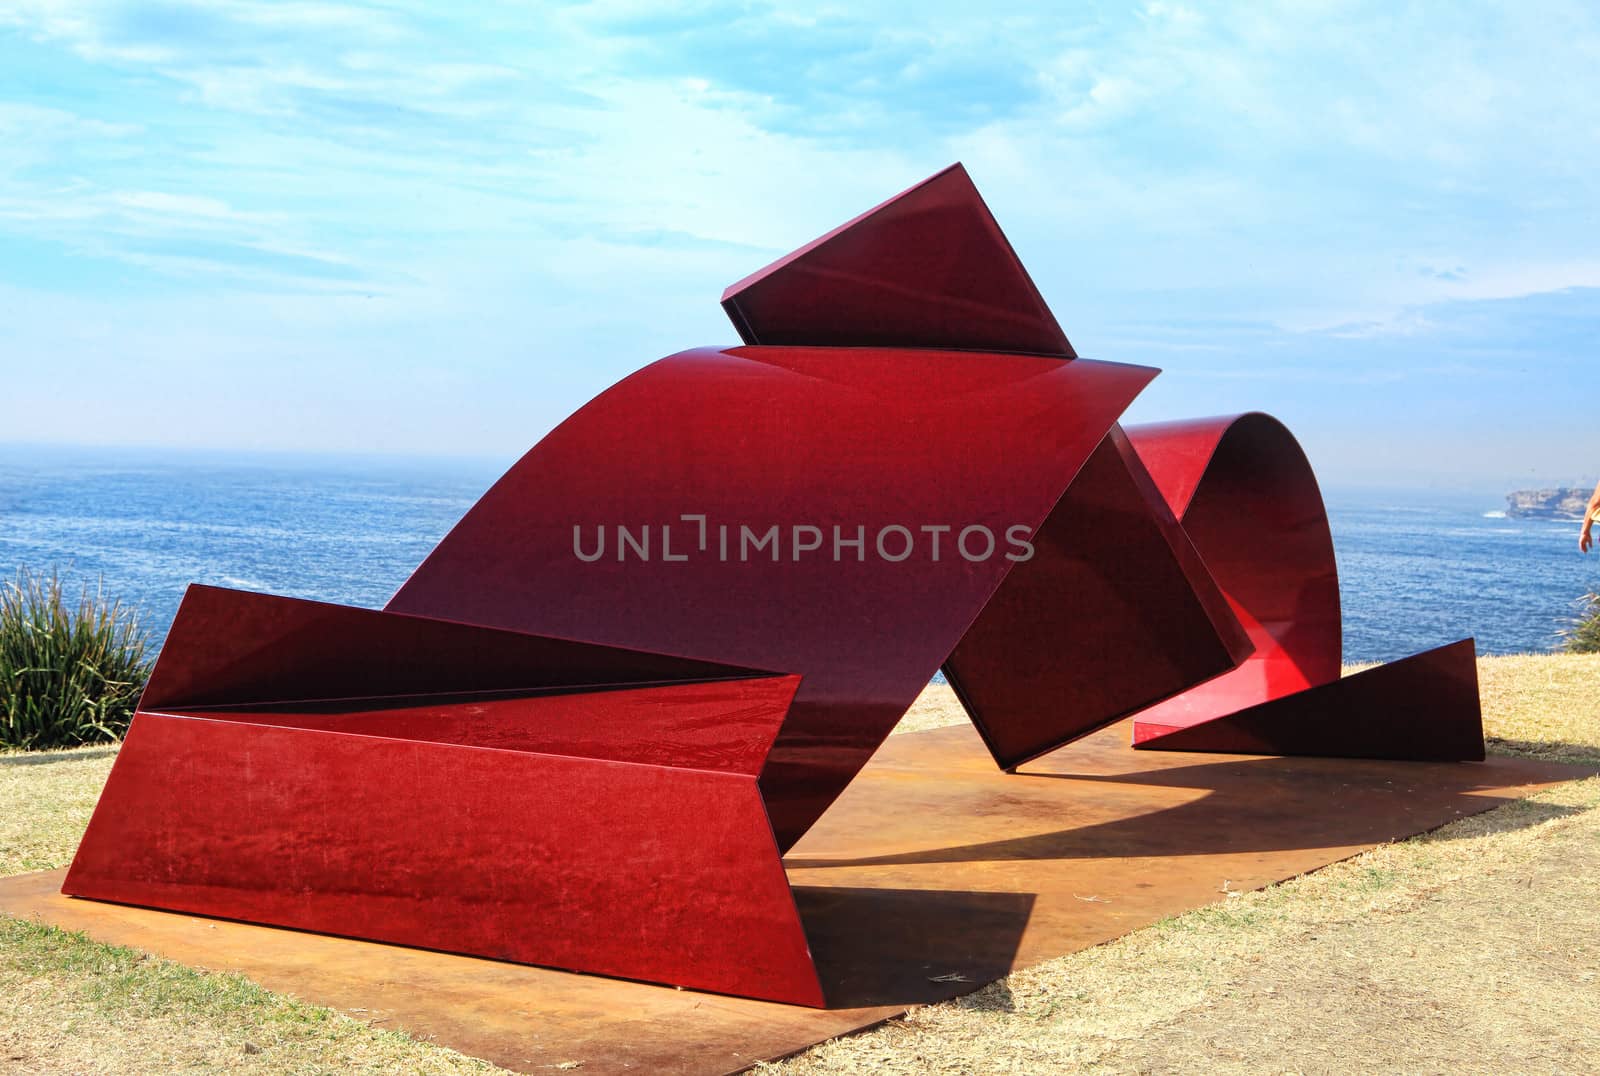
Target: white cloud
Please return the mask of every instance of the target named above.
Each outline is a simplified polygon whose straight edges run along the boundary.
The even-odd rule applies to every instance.
[[[111,200],[119,205],[136,209],[151,210],[158,213],[184,217],[197,217],[219,220],[238,219],[238,214],[225,202],[219,199],[194,196],[176,195],[158,192],[132,192],[111,195]]]
[[[869,9],[703,11],[648,30],[659,7],[631,2],[564,8],[230,0],[192,9],[124,3],[11,0],[0,19],[71,79],[101,79],[78,96],[0,103],[0,228],[99,261],[136,265],[185,295],[207,331],[168,342],[256,360],[279,345],[300,355],[389,354],[431,370],[429,351],[500,371],[559,357],[540,377],[579,367],[596,380],[686,341],[727,338],[714,302],[722,285],[957,158],[964,159],[1075,342],[1092,354],[1128,359],[1165,324],[1159,351],[1198,370],[1218,355],[1207,322],[1245,321],[1278,329],[1277,340],[1337,332],[1351,349],[1433,336],[1432,304],[1503,299],[1600,284],[1599,171],[1600,37],[1583,7],[1481,8],[1459,15],[1357,3],[1221,8],[1160,2],[1078,16],[933,3],[916,16],[875,17]],[[1009,98],[957,120],[964,96],[992,92],[974,70],[1000,67]],[[158,353],[164,320],[152,317],[137,353]],[[1318,378],[1279,363],[1287,381]]]

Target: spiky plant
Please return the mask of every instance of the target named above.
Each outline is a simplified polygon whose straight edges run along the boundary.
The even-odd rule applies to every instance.
[[[1571,619],[1570,625],[1558,632],[1562,640],[1559,648],[1568,653],[1600,653],[1600,594],[1590,592],[1573,604],[1580,608],[1579,614]]]
[[[42,749],[116,740],[125,732],[150,669],[144,656],[149,634],[141,628],[137,613],[103,597],[98,583],[92,590],[86,583],[73,608],[65,598],[59,574],[39,575],[23,570],[0,590],[0,749]]]

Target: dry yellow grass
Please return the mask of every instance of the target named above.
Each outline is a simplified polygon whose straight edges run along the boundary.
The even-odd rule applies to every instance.
[[[1259,892],[1239,895],[1099,947],[1024,971],[960,1001],[924,1008],[876,1030],[818,1047],[769,1069],[780,1073],[1128,1071],[1319,1071],[1365,1069],[1486,1072],[1586,1070],[1600,1054],[1600,942],[1600,779],[1574,783]],[[497,1072],[448,1050],[263,991],[238,977],[206,973],[0,917],[0,1068],[24,1072]],[[1486,725],[1494,750],[1600,763],[1600,657],[1529,656],[1480,660]],[[104,748],[26,758],[0,755],[0,874],[65,864],[112,758]],[[965,719],[948,689],[929,688],[899,731],[933,727]]]
[[[34,1074],[267,1073],[493,1073],[501,1069],[393,1031],[377,1030],[355,1019],[264,990],[240,976],[208,973],[0,916],[0,1071]]]
[[[114,747],[101,746],[49,752],[0,754],[0,876],[54,868],[68,863],[84,830],[117,751]]]
[[[1528,654],[1480,660],[1478,664],[1486,732],[1491,750],[1565,761],[1591,762],[1600,758],[1600,655]]]

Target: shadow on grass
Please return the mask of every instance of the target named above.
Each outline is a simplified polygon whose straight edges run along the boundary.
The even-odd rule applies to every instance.
[[[29,752],[0,753],[0,767],[9,766],[32,766],[113,757],[121,746],[116,744],[106,744],[99,747]]]
[[[1531,828],[1552,821],[1584,813],[1595,808],[1543,802],[1531,799],[1518,799],[1506,803],[1501,807],[1470,817],[1475,823],[1468,831],[1458,831],[1454,823],[1417,834],[1408,839],[1420,842],[1441,842],[1459,839],[1480,837],[1489,834],[1503,834]]]
[[[1600,745],[1554,741],[1540,741],[1505,739],[1489,737],[1485,742],[1487,751],[1494,755],[1528,758],[1594,767],[1600,772]]]

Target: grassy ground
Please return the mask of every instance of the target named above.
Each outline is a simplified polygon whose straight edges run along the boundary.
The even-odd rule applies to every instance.
[[[1103,946],[1040,965],[956,1002],[922,1009],[879,1029],[818,1047],[769,1070],[783,1073],[1125,1071],[1326,1071],[1331,1070],[1584,1071],[1600,1056],[1600,801],[1600,778],[1560,788],[1259,892],[1238,895]],[[22,1072],[489,1072],[498,1070],[445,1049],[261,990],[242,978],[198,971],[38,925],[0,917],[0,1069]],[[1600,764],[1600,659],[1600,655],[1496,658],[1480,661],[1486,724],[1493,751]],[[108,748],[0,758],[0,875],[66,864],[113,758]],[[949,691],[929,689],[902,728],[930,728],[963,718]]]

